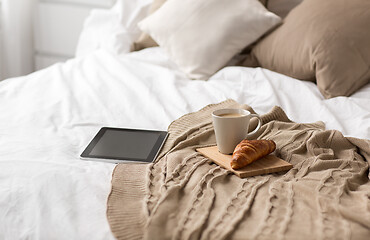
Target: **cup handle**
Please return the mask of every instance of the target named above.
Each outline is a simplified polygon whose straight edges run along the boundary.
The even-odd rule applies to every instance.
[[[259,115],[257,114],[251,114],[251,118],[254,117],[256,117],[258,120],[258,124],[256,128],[251,132],[247,134],[247,137],[249,137],[253,135],[260,129],[262,125],[262,121]]]

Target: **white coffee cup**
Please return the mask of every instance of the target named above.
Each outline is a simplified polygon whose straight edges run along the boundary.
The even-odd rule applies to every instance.
[[[262,121],[259,115],[250,113],[250,112],[244,109],[233,109],[230,108],[226,109],[221,109],[217,110],[212,113],[213,123],[215,133],[216,137],[216,141],[219,152],[226,154],[232,154],[237,144],[239,144],[242,140],[247,138],[256,133],[261,127]],[[252,132],[248,133],[248,129],[250,121],[252,117],[256,117],[258,120],[258,125]]]

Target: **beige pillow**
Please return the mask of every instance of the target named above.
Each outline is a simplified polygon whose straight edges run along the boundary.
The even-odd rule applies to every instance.
[[[158,45],[148,34],[143,32],[138,39],[138,40],[133,43],[132,50],[135,51],[141,50],[145,48],[158,46]],[[163,5],[166,0],[153,0],[153,2],[151,6],[150,5],[149,15],[153,13],[157,10]],[[258,0],[265,6],[266,6],[268,0]],[[284,1],[302,1],[300,0],[282,0]],[[273,9],[275,5],[273,3]],[[279,7],[276,8],[280,9]],[[287,4],[283,5],[286,6],[286,5]]]
[[[327,98],[338,96],[348,96],[366,84],[370,82],[370,0],[305,0],[288,14],[283,24],[256,45],[252,51],[260,66],[302,80],[316,81],[320,92]]]
[[[290,11],[300,3],[304,0],[270,0],[268,1],[267,2],[267,9],[282,18],[285,18]]]
[[[170,0],[154,13],[143,20],[139,24],[139,28],[150,35],[167,53],[170,57],[190,78],[197,79],[208,79],[208,77],[224,66],[235,54],[240,52],[243,48],[256,40],[271,28],[278,24],[281,19],[277,16],[269,11],[257,0],[233,0],[232,4],[227,0]]]
[[[137,51],[145,48],[157,46],[159,45],[147,34],[143,32],[142,32],[138,40],[133,43],[132,49],[133,51]],[[163,4],[166,0],[153,0],[149,10],[149,14],[151,14],[158,10]]]

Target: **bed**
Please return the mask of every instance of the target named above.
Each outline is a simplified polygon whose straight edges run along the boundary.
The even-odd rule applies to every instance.
[[[136,24],[147,16],[151,0],[132,1],[120,0],[111,10],[96,10],[91,13],[84,26],[75,58],[22,77],[4,80],[0,84],[0,239],[139,239],[144,237],[148,239],[162,239],[175,237],[160,232],[160,226],[148,228],[154,231],[143,233],[134,225],[118,223],[122,229],[131,228],[132,235],[121,235],[117,228],[111,230],[112,218],[107,219],[107,200],[111,192],[112,173],[117,165],[101,162],[80,160],[79,155],[101,127],[117,127],[141,129],[167,130],[171,123],[186,114],[196,112],[210,104],[231,103],[246,104],[261,115],[269,113],[275,106],[279,106],[293,123],[310,123],[321,122],[326,130],[338,130],[347,139],[363,139],[356,149],[361,149],[357,160],[364,170],[357,177],[358,182],[351,185],[351,181],[345,184],[343,202],[352,204],[359,218],[355,219],[340,211],[336,219],[326,219],[321,225],[330,226],[339,222],[337,230],[322,228],[311,234],[318,239],[331,238],[342,228],[347,230],[340,236],[344,239],[366,239],[370,234],[370,185],[368,168],[370,152],[366,151],[370,136],[370,84],[368,78],[363,86],[348,96],[326,97],[313,81],[302,81],[263,67],[249,67],[230,64],[211,75],[208,80],[192,80],[173,61],[162,47],[151,47],[136,51],[131,51],[132,44],[141,33]],[[259,229],[259,235],[242,236],[238,234],[217,235],[220,238],[270,239],[272,235],[284,239],[297,235],[284,235],[289,224],[299,225],[299,218],[297,223],[289,222],[281,232],[269,232]],[[179,239],[202,238],[199,234],[193,235],[176,235]],[[302,211],[301,215],[307,222],[310,215]],[[303,231],[301,236],[309,238],[308,233]],[[121,168],[131,171],[128,164]],[[227,178],[234,179],[229,173],[225,173]],[[216,168],[215,164],[207,164],[208,167]],[[284,173],[273,178],[283,177]],[[173,225],[166,225],[166,230]],[[169,212],[168,219],[172,217]]]

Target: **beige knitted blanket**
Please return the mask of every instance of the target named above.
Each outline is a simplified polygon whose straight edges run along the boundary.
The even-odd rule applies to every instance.
[[[369,177],[370,141],[344,137],[339,131],[326,130],[322,122],[303,124],[291,122],[281,108],[276,107],[270,112],[262,116],[263,125],[257,134],[258,139],[273,139],[277,145],[276,155],[294,165],[290,171],[241,179],[215,164],[194,150],[197,148],[216,144],[211,117],[211,112],[216,109],[228,107],[241,107],[253,111],[250,107],[229,100],[218,104],[208,106],[197,112],[186,115],[173,122],[168,129],[170,134],[162,152],[155,163],[150,165],[134,164],[119,164],[115,169],[112,180],[112,188],[107,205],[107,215],[113,234],[119,239],[348,239],[370,239],[370,182]]]

